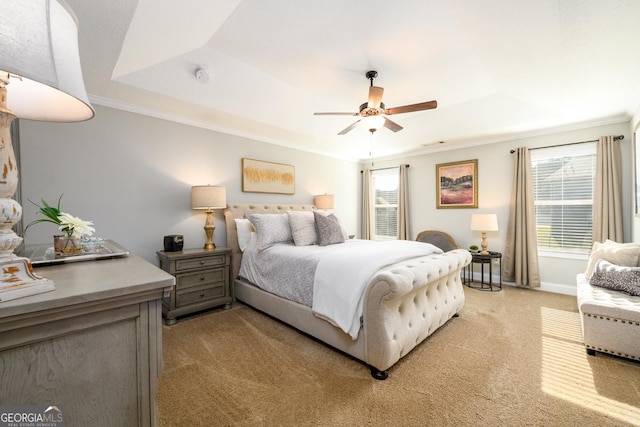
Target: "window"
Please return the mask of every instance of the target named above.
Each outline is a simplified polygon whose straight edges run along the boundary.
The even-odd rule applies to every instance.
[[[573,145],[531,150],[532,174],[538,245],[540,251],[567,253],[588,253],[592,245],[592,218],[593,192],[595,181],[596,143],[584,143]]]
[[[372,183],[375,197],[374,204],[374,217],[375,229],[374,240],[390,240],[397,239],[398,231],[398,205],[399,183],[399,168],[372,170]]]

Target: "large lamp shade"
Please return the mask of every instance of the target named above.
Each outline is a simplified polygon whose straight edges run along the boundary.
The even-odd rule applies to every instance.
[[[0,302],[44,292],[55,290],[55,283],[36,274],[27,258],[15,256],[14,251],[24,240],[11,229],[22,217],[22,206],[12,198],[18,186],[18,172],[11,137],[10,127],[14,118],[59,122],[70,122],[86,120],[94,117],[94,111],[88,100],[82,76],[78,46],[78,27],[76,17],[63,0],[2,0],[0,18],[0,165],[3,169],[3,178],[0,182]]]
[[[86,120],[94,117],[94,111],[90,104],[85,90],[80,63],[78,44],[78,26],[76,17],[68,6],[62,0],[3,0],[0,18],[0,70],[13,76],[7,86],[7,107],[19,118],[59,122],[69,122]]]

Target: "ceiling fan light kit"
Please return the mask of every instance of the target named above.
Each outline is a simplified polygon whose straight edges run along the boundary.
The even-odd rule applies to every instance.
[[[403,127],[384,116],[433,109],[437,108],[437,101],[431,101],[397,107],[386,109],[382,99],[384,88],[373,85],[373,81],[378,75],[377,71],[372,70],[365,74],[366,78],[370,80],[369,94],[368,101],[360,105],[359,112],[355,113],[339,112],[334,112],[314,113],[314,115],[344,115],[359,116],[363,118],[358,120],[337,134],[343,135],[354,129],[361,121],[365,126],[372,133],[383,127],[385,127],[394,132],[401,131]]]

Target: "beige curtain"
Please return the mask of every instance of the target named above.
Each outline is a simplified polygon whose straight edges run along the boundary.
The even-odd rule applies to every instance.
[[[595,186],[593,208],[593,242],[603,242],[607,239],[623,243],[622,216],[620,151],[618,142],[611,136],[605,136],[600,138],[597,144]]]
[[[504,280],[509,281],[521,286],[540,287],[540,281],[538,260],[534,197],[531,176],[531,163],[529,150],[524,146],[515,151],[515,163],[506,248],[503,276]]]
[[[362,199],[361,238],[371,240],[374,235],[373,226],[373,222],[374,214],[373,210],[374,206],[373,201],[373,190],[371,184],[371,172],[369,169],[365,169],[362,173]]]
[[[398,207],[398,239],[403,240],[411,240],[409,214],[409,201],[408,178],[408,172],[409,164],[400,165],[399,174],[399,184]]]

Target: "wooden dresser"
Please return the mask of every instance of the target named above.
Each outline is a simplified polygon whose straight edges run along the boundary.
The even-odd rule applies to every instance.
[[[169,297],[164,300],[163,312],[167,325],[172,325],[176,323],[176,317],[218,306],[225,305],[228,309],[233,301],[230,283],[230,264],[231,250],[227,248],[216,248],[215,250],[195,249],[186,249],[182,251],[172,252],[161,251],[157,253],[161,268],[176,277],[176,285]]]
[[[0,401],[3,406],[57,406],[62,412],[65,426],[157,426],[156,403],[156,383],[162,368],[162,339],[161,300],[173,287],[175,278],[135,255],[121,258],[62,264],[37,268],[35,272],[56,282],[56,290],[49,292],[0,303]]]

